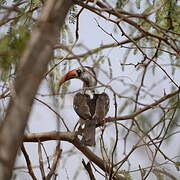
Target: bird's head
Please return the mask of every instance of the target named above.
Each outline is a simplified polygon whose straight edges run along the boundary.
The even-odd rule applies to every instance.
[[[76,69],[74,69],[65,74],[60,80],[60,86],[65,82],[71,79],[77,78],[78,79],[82,80],[84,83],[83,87],[91,87],[96,86],[97,82],[96,77],[96,75],[92,67],[84,66],[85,67],[80,67]]]

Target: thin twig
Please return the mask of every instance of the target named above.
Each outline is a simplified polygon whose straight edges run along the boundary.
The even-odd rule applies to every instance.
[[[111,168],[110,173],[109,180],[111,180],[112,177],[116,175],[116,172],[113,176],[113,172],[114,158],[114,154],[116,150],[118,142],[118,130],[117,121],[114,122],[115,126],[115,132],[116,134],[115,141],[112,152],[111,157]],[[114,113],[115,119],[117,117],[118,109],[117,101],[116,98],[116,94],[114,94],[114,106],[115,107],[114,110],[115,108]]]
[[[56,151],[52,166],[51,165],[51,169],[49,173],[47,174],[46,179],[46,180],[50,180],[53,175],[57,176],[56,175],[55,172],[57,168],[58,162],[60,158],[62,151],[62,150],[58,144],[56,147]]]
[[[106,123],[109,122],[113,122],[117,120],[117,121],[120,120],[125,120],[132,119],[141,114],[141,113],[153,108],[161,103],[174,96],[175,96],[175,95],[180,93],[180,89],[178,89],[178,90],[169,94],[168,94],[157,100],[153,103],[148,105],[143,108],[138,110],[135,112],[128,115],[120,116],[116,117],[118,118],[112,117],[106,118],[98,124],[97,123],[97,127],[100,126],[101,126]]]
[[[39,164],[41,175],[43,180],[45,180],[46,177],[44,167],[43,158],[41,146],[41,143],[38,139],[38,150],[39,160]]]
[[[70,131],[66,124],[64,120],[60,115],[59,113],[58,113],[51,107],[46,103],[43,101],[35,97],[34,98],[34,99],[43,104],[47,107],[53,112],[58,116],[56,117],[59,117],[63,123],[67,130],[68,131]]]
[[[27,166],[29,173],[29,174],[33,180],[37,180],[37,179],[34,173],[30,159],[28,154],[25,148],[24,144],[22,144],[21,149],[23,154],[26,161]]]
[[[89,175],[90,179],[91,180],[96,180],[92,171],[92,169],[89,161],[87,164],[86,164],[84,160],[85,159],[82,159],[82,163],[84,166],[84,167],[87,171]]]

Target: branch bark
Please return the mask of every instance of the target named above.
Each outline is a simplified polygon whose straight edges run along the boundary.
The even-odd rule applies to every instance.
[[[106,162],[104,162],[104,160],[97,156],[89,149],[86,146],[82,145],[81,141],[77,137],[75,132],[58,132],[52,131],[54,132],[42,133],[33,133],[25,134],[24,138],[24,142],[38,142],[40,139],[41,143],[43,141],[55,140],[59,140],[66,141],[72,144],[80,151],[91,161],[94,163],[101,169],[105,172],[109,173],[111,169],[111,166]],[[125,177],[119,174],[117,174],[112,178],[115,180],[125,180]],[[114,174],[114,171],[113,172]]]
[[[33,31],[30,41],[24,54],[21,59],[15,83],[15,96],[11,98],[5,118],[0,128],[0,180],[6,180],[11,178],[14,162],[16,157],[17,151],[21,144],[23,139],[24,132],[31,109],[33,103],[33,99],[35,95],[40,83],[44,73],[46,72],[48,63],[52,55],[54,46],[57,42],[59,34],[60,29],[64,22],[65,17],[69,9],[72,4],[72,0],[48,0],[44,8],[42,15],[36,27]]]

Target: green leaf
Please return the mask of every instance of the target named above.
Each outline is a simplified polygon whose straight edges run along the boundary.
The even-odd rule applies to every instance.
[[[147,21],[143,19],[139,19],[139,23],[143,28],[146,32],[147,31],[151,28],[151,24],[147,22]],[[146,8],[143,13],[144,14],[148,14],[154,7],[155,6],[151,6],[147,8]]]
[[[123,174],[124,175],[126,180],[132,180],[132,178],[129,172],[130,171],[123,170],[118,171],[119,174]]]
[[[6,4],[6,0],[0,0],[0,5],[2,5]]]
[[[175,164],[177,171],[180,171],[180,167],[179,169],[180,165],[180,162],[178,161],[176,162],[175,163]]]
[[[69,23],[71,24],[75,24],[76,20],[77,12],[78,14],[77,6],[74,5],[74,7],[73,5],[69,12]]]
[[[177,1],[173,0],[169,1],[167,1],[163,7],[158,11],[157,10],[156,17],[156,23],[163,28],[179,33],[180,31],[180,25],[179,27],[180,21],[180,8],[177,4]]]
[[[127,108],[129,104],[129,100],[127,100],[122,104],[123,105],[118,108],[118,113],[119,115],[123,113],[123,111]]]
[[[26,44],[29,38],[30,34],[28,29],[27,26],[19,26],[15,27],[10,27],[9,31],[4,36],[0,38],[0,69],[3,70],[7,71],[7,70],[18,62],[26,46]]]
[[[136,6],[139,10],[140,8],[140,6],[141,0],[136,0]]]
[[[117,0],[116,4],[116,8],[122,9],[120,8],[122,8],[127,4],[129,0]]]

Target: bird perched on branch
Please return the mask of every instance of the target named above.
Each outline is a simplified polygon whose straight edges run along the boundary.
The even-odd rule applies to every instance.
[[[84,82],[83,83],[83,88],[82,92],[79,92],[74,96],[73,105],[75,111],[79,116],[85,122],[85,126],[83,132],[83,136],[82,140],[84,144],[84,145],[91,146],[95,146],[95,134],[96,124],[105,118],[106,115],[109,109],[109,98],[107,94],[103,92],[103,93],[99,94],[95,93],[95,87],[97,83],[96,75],[92,67],[84,66],[85,67],[80,67],[76,69],[74,69],[70,71],[63,76],[60,81],[60,85],[69,80],[75,78],[79,79]]]

